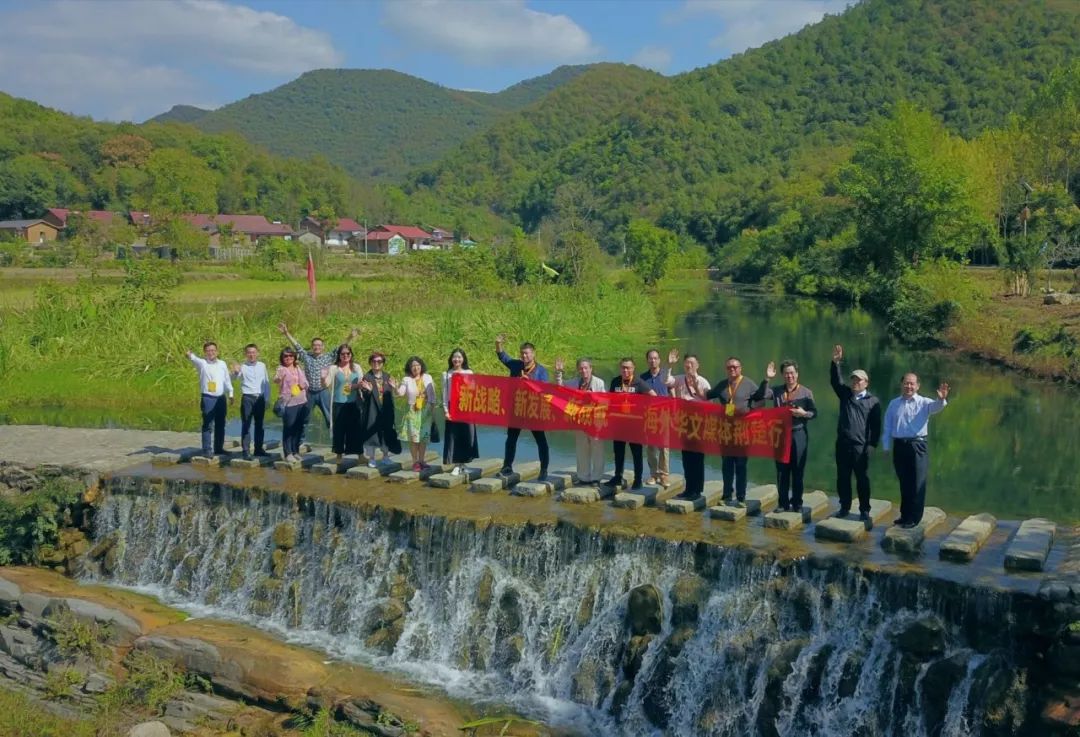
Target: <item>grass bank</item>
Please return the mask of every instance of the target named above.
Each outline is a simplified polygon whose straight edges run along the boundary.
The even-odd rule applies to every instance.
[[[978,359],[987,360],[1047,378],[1080,382],[1080,305],[1044,305],[1042,288],[1047,284],[1047,273],[1039,272],[1028,297],[1010,295],[1005,272],[996,268],[968,268],[965,273],[979,294],[977,309],[963,310],[942,338],[955,350]],[[1072,283],[1072,271],[1059,270],[1052,276],[1052,284],[1057,289],[1067,289]]]
[[[667,333],[677,314],[705,299],[709,287],[703,275],[686,275],[649,295],[618,274],[595,290],[580,291],[552,284],[531,284],[513,288],[408,261],[394,271],[320,284],[321,299],[314,305],[306,298],[306,283],[299,279],[260,282],[249,278],[206,280],[193,273],[176,286],[154,273],[140,273],[121,280],[88,276],[72,281],[50,281],[37,285],[29,304],[0,305],[0,368],[7,376],[0,400],[0,422],[190,430],[196,429],[196,374],[183,354],[189,348],[199,353],[204,340],[216,340],[226,361],[242,360],[243,345],[257,342],[269,367],[274,367],[284,340],[275,327],[283,319],[302,342],[318,334],[331,345],[345,337],[353,325],[362,331],[354,347],[362,357],[375,348],[387,354],[390,369],[398,375],[407,356],[421,355],[434,375],[454,346],[465,348],[476,371],[501,372],[493,351],[493,337],[505,332],[511,345],[526,339],[536,344],[541,362],[584,355],[613,360],[624,354],[639,355],[646,344]]]

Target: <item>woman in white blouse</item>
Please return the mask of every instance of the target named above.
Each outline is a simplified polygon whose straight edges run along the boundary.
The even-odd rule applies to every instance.
[[[399,384],[396,391],[398,396],[406,397],[407,407],[401,427],[401,435],[409,441],[414,472],[426,469],[428,465],[424,462],[427,444],[430,438],[430,430],[432,419],[432,409],[436,401],[433,379],[426,371],[426,367],[422,359],[414,355],[405,362],[405,375]]]
[[[684,375],[669,375],[667,384],[673,397],[688,401],[707,401],[706,394],[711,388],[710,382],[698,374],[699,363],[696,355],[688,354],[684,360]],[[704,480],[704,454],[696,451],[681,450],[681,454],[686,486],[685,491],[678,497],[692,501],[700,498],[703,492]],[[669,366],[676,363],[679,355],[677,349],[672,349],[668,356]]]
[[[454,348],[448,359],[448,370],[442,374],[442,400],[445,419],[443,465],[453,464],[452,475],[459,475],[464,471],[465,465],[479,457],[476,431],[475,426],[464,422],[457,422],[450,419],[450,391],[452,377],[456,374],[472,374],[465,352],[460,348]]]

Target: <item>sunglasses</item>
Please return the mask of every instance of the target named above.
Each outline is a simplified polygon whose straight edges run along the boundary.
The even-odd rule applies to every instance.
[[[727,365],[726,368],[728,370],[734,370],[740,368],[740,366],[738,365]]]

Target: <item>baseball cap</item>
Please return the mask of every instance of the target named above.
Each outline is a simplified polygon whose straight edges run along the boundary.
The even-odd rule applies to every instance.
[[[868,382],[869,378],[867,373],[861,369],[855,369],[850,374],[851,377],[856,377]]]

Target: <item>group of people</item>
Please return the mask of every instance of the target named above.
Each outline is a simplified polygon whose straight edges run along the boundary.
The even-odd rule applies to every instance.
[[[204,357],[187,354],[199,372],[203,453],[222,454],[227,403],[233,401],[233,378],[241,382],[242,457],[265,456],[263,421],[273,382],[280,388],[273,412],[282,418],[282,453],[286,460],[298,460],[305,428],[317,407],[331,433],[334,454],[363,454],[372,468],[377,457],[402,452],[401,439],[408,441],[413,470],[424,470],[427,444],[439,441],[434,409],[439,406],[433,379],[420,356],[407,359],[400,382],[385,372],[386,355],[376,351],[369,354],[367,372],[355,361],[351,343],[359,335],[355,328],[341,345],[329,352],[321,338],[312,338],[310,350],[305,350],[282,323],[278,327],[290,344],[280,352],[277,370],[271,378],[255,344],[245,346],[245,362],[226,366],[213,342],[204,343]],[[941,382],[935,400],[920,395],[917,374],[904,374],[900,395],[890,402],[882,418],[881,403],[869,390],[869,376],[864,369],[851,370],[844,381],[842,345],[834,346],[829,382],[840,403],[835,452],[840,518],[852,515],[852,475],[855,479],[859,519],[870,524],[869,454],[879,445],[891,455],[901,491],[900,526],[913,527],[923,519],[929,458],[927,441],[929,417],[945,408],[950,385]],[[791,451],[788,462],[775,462],[780,510],[801,511],[808,446],[808,424],[818,415],[813,392],[801,383],[797,362],[785,359],[779,366],[780,383],[773,386],[778,371],[771,361],[760,384],[746,377],[739,357],[725,360],[725,377],[714,386],[699,373],[700,359],[691,353],[682,358],[682,373],[673,373],[680,353],[672,348],[663,367],[659,350],[646,352],[646,370],[640,374],[632,357],[619,361],[619,374],[608,383],[595,376],[590,358],[577,359],[576,376],[567,378],[563,359],[554,362],[554,383],[587,392],[623,392],[673,397],[687,401],[718,401],[732,417],[769,405],[789,409],[792,415]],[[640,489],[647,483],[669,487],[669,449],[616,440],[613,445],[614,473],[604,485]],[[450,420],[449,399],[452,376],[472,373],[464,349],[452,349],[442,376],[441,408],[445,418],[443,463],[456,475],[479,456],[475,426]],[[599,485],[605,470],[605,443],[584,433],[576,433],[577,478],[580,485]],[[535,346],[522,342],[517,359],[505,352],[505,335],[495,340],[496,355],[512,376],[547,382],[553,380],[546,367],[537,362]],[[747,457],[722,457],[723,503],[744,507],[747,489]],[[681,497],[692,501],[702,495],[705,478],[704,453],[684,449],[681,453],[685,484]],[[512,475],[521,428],[508,427],[500,475]],[[545,432],[532,430],[540,463],[540,481],[548,476],[550,453]],[[395,418],[394,397],[404,398],[405,412],[399,423]],[[628,485],[625,476],[628,445],[634,473]]]

